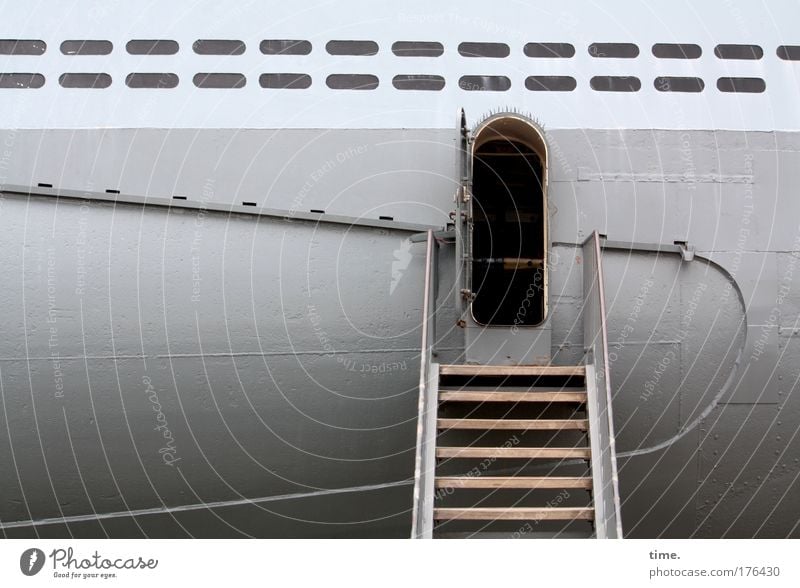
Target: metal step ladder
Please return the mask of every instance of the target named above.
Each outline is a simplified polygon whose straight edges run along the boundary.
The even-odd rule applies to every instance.
[[[411,538],[622,538],[622,532],[608,363],[599,234],[595,233],[584,243],[584,324],[585,362],[580,365],[439,365],[432,362],[433,334],[430,327],[435,286],[432,275],[432,237],[429,233],[423,331],[412,531]]]
[[[434,510],[434,537],[482,535],[487,532],[523,537],[535,532],[537,536],[563,534],[591,536],[593,532],[592,477],[584,470],[591,461],[589,442],[589,420],[586,413],[585,370],[583,366],[568,367],[443,365],[439,367],[439,392],[438,399]],[[512,521],[512,524],[496,525],[496,521]],[[575,475],[558,475],[562,469]]]

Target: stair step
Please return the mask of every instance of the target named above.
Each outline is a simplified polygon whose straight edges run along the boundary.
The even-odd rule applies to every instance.
[[[588,459],[590,455],[590,448],[550,448],[486,447],[436,447],[436,458],[527,458],[531,459],[538,458],[571,458]]]
[[[545,539],[587,539],[594,538],[594,532],[587,530],[582,532],[578,531],[567,531],[535,532],[525,529],[512,532],[487,532],[483,531],[471,532],[461,532],[457,533],[449,532],[434,532],[434,539]]]
[[[439,402],[453,401],[462,402],[539,402],[543,403],[556,402],[570,402],[585,403],[587,396],[585,391],[567,392],[558,392],[554,391],[542,392],[473,391],[469,390],[459,391],[440,390],[438,398]]]
[[[575,366],[517,366],[495,365],[440,365],[439,371],[442,376],[454,375],[469,376],[585,376],[585,367],[581,365]]]
[[[484,385],[471,383],[463,385],[443,383],[439,388],[440,391],[457,392],[467,391],[472,392],[548,392],[552,393],[571,392],[586,392],[586,387],[582,384],[571,385],[567,383],[563,385],[509,384],[508,380],[491,385]]]
[[[582,419],[485,419],[439,418],[437,422],[437,429],[465,429],[528,430],[588,430],[588,420]]]
[[[522,476],[506,477],[476,476],[449,476],[435,478],[435,488],[491,488],[514,489],[556,489],[575,488],[592,489],[592,477],[530,477]]]
[[[465,520],[590,520],[594,519],[594,508],[543,507],[536,508],[492,508],[484,507],[480,508],[434,508],[434,520],[450,520],[454,519]]]

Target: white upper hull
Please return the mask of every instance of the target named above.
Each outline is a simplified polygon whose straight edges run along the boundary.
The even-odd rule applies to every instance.
[[[16,90],[0,89],[0,107],[5,128],[451,128],[457,107],[475,118],[489,110],[514,106],[535,116],[547,128],[588,128],[800,130],[798,91],[799,62],[780,59],[776,53],[779,46],[800,44],[800,5],[792,2],[752,3],[667,1],[635,2],[575,2],[563,7],[551,2],[513,2],[506,9],[473,0],[446,3],[412,0],[397,4],[351,1],[312,4],[244,2],[240,0],[106,4],[82,0],[69,3],[47,0],[35,3],[6,3],[0,10],[0,39],[43,39],[48,49],[40,56],[0,55],[0,72],[40,73],[46,81],[40,89]],[[132,89],[126,86],[126,75],[136,72],[177,74],[179,85],[170,89]],[[72,72],[107,73],[112,84],[104,89],[65,89],[58,84],[60,75]],[[198,55],[191,47],[197,39],[242,40],[247,48],[240,56]],[[63,40],[104,39],[113,42],[111,54],[91,56],[63,55],[59,48]],[[446,84],[440,91],[403,91],[392,86],[394,75],[421,74],[441,76]],[[167,39],[179,42],[179,51],[172,55],[129,55],[125,44],[132,39]],[[242,73],[247,83],[239,89],[197,89],[192,80],[197,73]],[[303,73],[312,79],[308,89],[263,89],[258,82],[262,73]],[[366,91],[334,90],[325,85],[328,75],[366,74],[378,77],[378,87]],[[313,48],[308,55],[263,55],[258,44],[269,39],[309,40]],[[370,40],[378,43],[378,53],[368,56],[330,55],[325,49],[329,40]],[[593,76],[636,76],[642,85],[638,92],[599,92],[589,86]],[[653,84],[659,75],[702,78],[705,89],[700,93],[661,92]],[[443,44],[440,57],[401,57],[390,49],[395,41],[429,41]],[[657,43],[686,43],[700,45],[703,54],[698,59],[666,59],[654,57],[651,47]],[[526,57],[523,47],[528,43],[569,43],[575,47],[574,57],[555,59]],[[507,43],[510,53],[504,58],[464,57],[457,49],[461,42]],[[571,76],[577,85],[573,91],[529,91],[524,84],[528,76]],[[458,86],[461,76],[505,76],[511,84],[507,91],[466,91]],[[731,93],[718,90],[717,80],[728,76],[763,79],[766,89],[760,93]],[[713,51],[718,44],[756,44],[764,50],[762,59],[719,59]],[[604,58],[589,54],[591,43],[634,43],[640,51],[636,58]]]

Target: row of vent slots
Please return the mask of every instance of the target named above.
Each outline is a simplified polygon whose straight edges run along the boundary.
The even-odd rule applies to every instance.
[[[251,201],[242,201],[241,206],[258,207],[258,203]],[[41,182],[36,185],[41,188],[53,189],[53,183],[43,183]],[[107,189],[104,191],[108,194],[116,195],[121,193],[120,189]],[[181,195],[173,195],[173,200],[188,201],[187,196]],[[381,220],[393,221],[395,217],[389,216],[379,216],[378,219]],[[319,214],[325,214],[325,211],[320,209],[310,209],[309,212]]]
[[[194,42],[192,47],[195,54],[236,56],[246,53],[246,43],[240,40],[202,39]],[[327,54],[341,56],[373,56],[379,52],[379,43],[369,40],[331,40],[326,45]],[[394,55],[404,57],[440,57],[444,52],[444,45],[438,42],[412,41],[396,41],[391,48]],[[309,55],[312,50],[312,42],[305,40],[284,40],[275,39],[260,41],[260,52],[266,55]],[[467,57],[504,58],[510,56],[510,46],[504,43],[488,42],[463,42],[458,45],[459,55]],[[113,42],[106,40],[65,40],[60,45],[61,52],[66,55],[109,55],[113,50]],[[134,55],[175,55],[179,50],[179,43],[173,40],[131,40],[126,45],[127,53]],[[684,43],[656,43],[650,48],[655,57],[665,59],[698,59],[702,54],[702,49],[698,44]],[[526,56],[536,58],[572,58],[575,54],[575,46],[569,43],[526,43],[522,50]],[[639,56],[639,47],[632,43],[591,43],[587,49],[590,56],[598,58],[635,58]],[[760,60],[764,54],[762,47],[754,44],[717,44],[714,49],[715,56],[721,59],[750,60]],[[44,40],[0,40],[0,55],[43,55],[48,45]],[[800,45],[782,45],[776,48],[776,54],[781,60],[800,61]]]
[[[331,90],[374,90],[380,85],[378,77],[371,74],[331,74],[326,79],[326,84]],[[437,75],[417,74],[393,76],[392,83],[397,90],[440,91],[445,87],[445,78]],[[267,89],[305,89],[311,86],[311,75],[299,73],[264,73],[259,78],[260,87]],[[240,73],[197,73],[192,80],[197,88],[226,89],[243,88],[246,84],[246,76]],[[178,75],[173,73],[131,73],[126,78],[126,85],[131,88],[160,89],[175,88],[179,82]],[[577,80],[570,76],[528,76],[525,81],[525,88],[531,91],[571,92],[577,88]],[[638,92],[641,88],[640,78],[632,76],[595,76],[590,79],[590,88],[596,91],[623,92]],[[511,80],[505,76],[487,76],[467,75],[459,79],[459,88],[466,91],[508,91],[511,87]],[[64,73],[59,78],[59,84],[65,88],[108,88],[113,81],[108,73]],[[700,93],[706,88],[703,79],[695,77],[674,77],[662,76],[654,79],[654,87],[661,92]],[[749,93],[763,93],[767,83],[760,77],[722,77],[717,79],[717,89],[722,92]],[[37,73],[0,73],[0,89],[41,88],[45,82],[44,75]]]

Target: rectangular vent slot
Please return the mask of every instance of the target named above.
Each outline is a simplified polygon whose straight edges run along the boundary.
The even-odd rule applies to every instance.
[[[173,73],[131,73],[126,78],[126,85],[131,88],[158,89],[168,89],[175,88],[179,82],[179,77]]]
[[[0,39],[0,55],[42,55],[46,49],[46,43],[41,40],[22,40]]]
[[[701,47],[695,44],[679,44],[659,43],[653,45],[652,52],[655,57],[662,59],[697,59],[702,55],[702,51]]]
[[[260,51],[266,55],[307,55],[311,53],[312,47],[311,42],[304,40],[263,40],[260,44]]]
[[[68,40],[61,43],[60,50],[65,55],[107,55],[111,53],[113,49],[113,45],[110,41],[104,40]]]
[[[311,86],[312,79],[309,75],[301,73],[264,73],[259,78],[259,83],[262,88],[271,89],[305,89]]]
[[[332,74],[326,79],[326,83],[329,88],[339,90],[372,90],[378,87],[379,82],[376,76],[368,74]]]
[[[721,59],[744,60],[760,60],[763,56],[763,49],[757,45],[735,44],[718,44],[714,50],[714,54]]]
[[[511,82],[509,78],[504,76],[474,75],[462,76],[459,80],[459,88],[466,91],[507,91],[511,86]]]
[[[228,55],[230,56],[241,55],[246,51],[246,46],[244,42],[240,40],[226,40],[202,39],[194,42],[192,47],[195,53],[201,55]]]
[[[375,41],[361,40],[331,40],[326,45],[326,50],[330,55],[345,56],[371,56],[377,54],[379,49],[378,45]]]
[[[459,54],[466,57],[491,58],[505,58],[510,54],[509,46],[504,43],[467,42],[459,43],[458,50]]]
[[[592,43],[587,50],[592,57],[601,58],[636,58],[639,54],[639,49],[637,45],[629,43]]]
[[[779,58],[783,60],[794,61],[800,61],[800,46],[794,45],[795,46],[783,45],[777,48],[776,53]]]
[[[575,49],[573,45],[568,43],[527,43],[524,47],[524,53],[527,57],[536,58],[572,58],[575,54]]]
[[[132,55],[172,55],[177,53],[179,49],[178,43],[173,40],[132,40],[127,43],[126,48],[127,52]]]
[[[559,91],[564,92],[573,91],[577,85],[575,78],[568,76],[529,76],[525,82],[526,88],[531,91]]]
[[[109,87],[112,82],[111,76],[105,73],[64,73],[59,78],[59,84],[65,88],[88,88],[103,89]]]
[[[244,75],[239,73],[199,73],[194,76],[193,81],[196,87],[200,88],[217,89],[237,89],[245,87],[246,83],[246,79]]]
[[[704,83],[701,78],[693,77],[657,77],[654,82],[654,85],[657,90],[663,92],[676,92],[695,93],[702,92],[704,88]]]
[[[36,73],[0,73],[0,88],[5,89],[28,89],[26,88],[36,89],[40,88],[45,84],[45,79],[43,75]]]
[[[760,78],[728,77],[724,77],[717,80],[717,87],[719,91],[729,93],[761,93],[765,91],[766,86],[764,80]]]
[[[438,42],[402,41],[398,41],[392,44],[392,51],[396,56],[403,57],[440,57],[443,53],[443,45]]]
[[[393,78],[392,82],[394,87],[399,90],[410,90],[433,91],[438,91],[443,89],[445,85],[445,81],[443,77],[438,75],[416,74],[410,75],[398,75]]]
[[[638,77],[606,76],[596,76],[591,78],[590,83],[590,87],[596,91],[621,92],[636,92],[640,90],[641,83]]]

